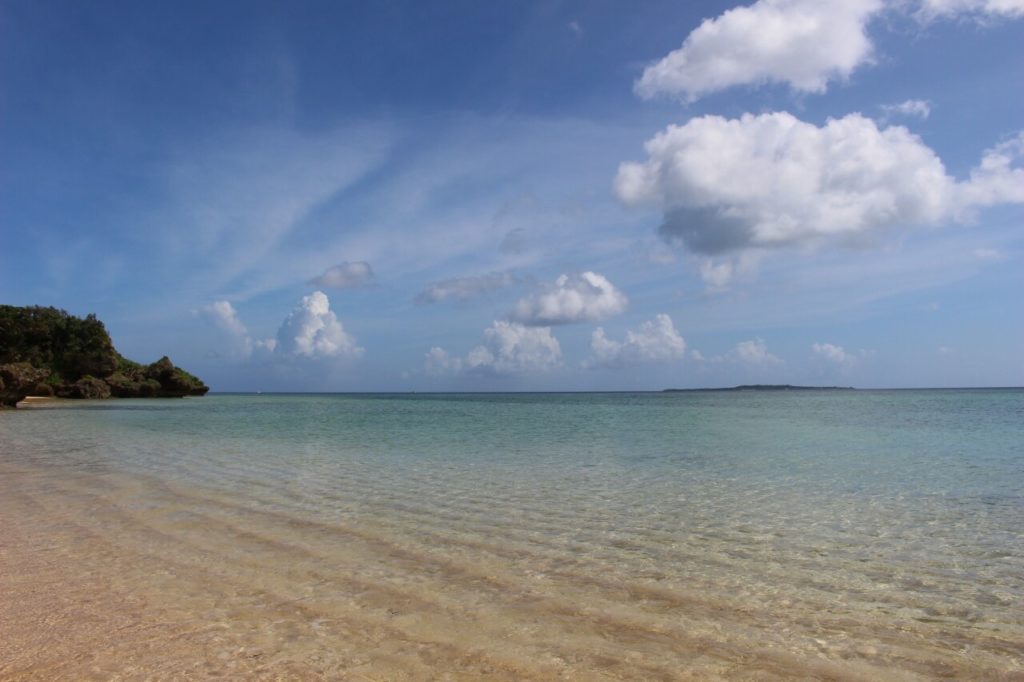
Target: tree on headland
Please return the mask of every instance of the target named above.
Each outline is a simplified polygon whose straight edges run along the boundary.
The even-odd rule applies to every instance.
[[[92,313],[81,319],[54,307],[23,307],[0,305],[0,371],[0,405],[12,406],[27,395],[52,395],[71,398],[144,397],[176,397],[205,394],[209,389],[200,379],[177,367],[165,356],[151,365],[143,365],[124,358],[117,352],[103,323]]]

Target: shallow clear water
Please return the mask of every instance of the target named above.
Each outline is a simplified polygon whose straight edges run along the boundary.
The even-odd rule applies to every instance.
[[[94,578],[119,565],[139,567],[118,589],[157,602],[176,592],[182,613],[159,633],[183,645],[144,656],[93,643],[93,664],[108,672],[130,658],[133,671],[182,673],[181,660],[203,660],[202,674],[365,674],[370,680],[452,677],[681,679],[685,678],[1016,679],[1024,668],[1024,390],[950,390],[573,394],[345,395],[213,395],[201,399],[60,403],[4,414],[0,420],[0,506],[25,549],[47,543],[61,557],[40,568],[76,575],[66,562],[89,564]],[[77,669],[39,657],[28,642],[1,672],[74,676]],[[126,631],[142,636],[150,610],[138,606]],[[177,566],[172,583],[152,572],[162,559]],[[92,543],[106,543],[103,557],[90,556]],[[260,655],[250,660],[239,654],[258,644]],[[216,638],[203,627],[220,623]]]

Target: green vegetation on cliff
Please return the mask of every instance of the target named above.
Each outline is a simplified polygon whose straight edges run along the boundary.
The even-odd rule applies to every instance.
[[[166,356],[147,366],[124,358],[116,350],[103,324],[93,313],[81,319],[53,307],[21,307],[0,305],[0,405],[12,405],[28,395],[39,395],[75,398],[142,397],[177,397],[206,394],[208,387],[196,377],[173,365]]]

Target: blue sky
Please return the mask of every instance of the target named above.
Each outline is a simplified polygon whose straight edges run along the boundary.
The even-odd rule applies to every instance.
[[[715,2],[90,3],[0,0],[0,302],[44,305],[100,316],[123,354],[145,362],[167,354],[219,390],[583,390],[715,386],[757,382],[878,386],[1024,385],[1024,201],[1023,0],[765,0],[745,5]]]

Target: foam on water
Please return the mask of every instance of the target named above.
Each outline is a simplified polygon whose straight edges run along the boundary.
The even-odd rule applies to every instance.
[[[754,393],[317,396],[209,396],[199,400],[62,403],[3,415],[0,425],[0,510],[10,538],[0,583],[13,598],[0,614],[0,675],[79,678],[87,663],[104,671],[133,669],[147,674],[364,675],[372,679],[443,677],[682,679],[690,678],[1009,679],[1024,672],[1024,390]],[[38,631],[60,632],[67,649],[39,645]],[[40,597],[40,579],[67,588]],[[103,595],[76,605],[76,592]],[[104,628],[82,627],[83,612]]]

